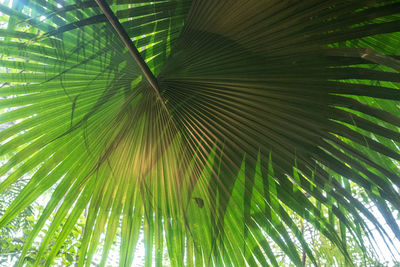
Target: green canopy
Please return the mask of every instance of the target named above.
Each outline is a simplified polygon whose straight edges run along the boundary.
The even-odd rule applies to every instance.
[[[345,241],[352,237],[363,251],[373,242],[372,228],[376,228],[391,248],[391,234],[400,240],[400,227],[393,214],[400,208],[399,142],[400,138],[400,1],[327,0],[158,0],[75,1],[71,0],[2,0],[0,6],[0,125],[5,125],[0,134],[0,156],[7,160],[0,168],[0,193],[30,173],[34,174],[0,219],[0,229],[45,192],[52,190],[52,195],[24,246],[17,266],[22,266],[32,243],[46,224],[50,221],[34,265],[51,265],[63,243],[85,210],[87,214],[76,265],[89,266],[98,246],[102,249],[101,267],[105,265],[117,232],[121,237],[118,266],[131,266],[141,228],[144,232],[145,266],[161,266],[166,256],[172,266],[278,266],[277,256],[272,247],[277,245],[295,266],[302,266],[306,255],[315,266],[317,255],[311,249],[296,218],[301,218],[322,234],[340,250],[350,267],[354,262]],[[380,212],[390,229],[383,227],[376,214],[367,209],[371,202]],[[50,255],[43,254],[49,246]]]

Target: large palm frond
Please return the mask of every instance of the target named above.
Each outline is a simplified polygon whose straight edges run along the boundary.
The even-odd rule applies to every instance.
[[[26,173],[35,170],[35,174],[0,219],[1,228],[48,189],[54,189],[52,196],[30,236],[21,255],[19,265],[23,265],[29,246],[48,220],[52,220],[34,264],[40,264],[50,241],[56,239],[45,262],[49,266],[84,209],[89,209],[77,265],[89,265],[99,244],[103,250],[101,266],[105,264],[117,231],[121,230],[120,266],[131,266],[141,226],[144,232],[147,266],[162,264],[164,246],[172,266],[232,266],[279,265],[271,247],[275,243],[295,265],[303,265],[297,243],[315,265],[315,258],[292,214],[302,217],[340,249],[350,265],[353,261],[346,248],[346,239],[352,237],[365,250],[364,234],[371,232],[371,225],[385,237],[390,235],[366,205],[366,201],[374,203],[399,241],[400,230],[392,212],[400,207],[398,162],[400,158],[398,146],[399,135],[400,29],[400,1],[320,1],[199,0],[125,1],[109,2],[110,7],[157,80],[156,86],[152,86],[122,40],[95,1],[8,1],[0,5],[2,25],[0,30],[1,68],[1,123],[16,123],[0,132],[1,152],[8,160],[0,169],[5,178],[0,185],[0,192],[9,187]]]

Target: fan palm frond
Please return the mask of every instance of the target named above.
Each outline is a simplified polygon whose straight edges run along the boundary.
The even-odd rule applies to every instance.
[[[18,264],[22,267],[28,248],[48,220],[52,220],[34,264],[40,264],[50,241],[56,239],[45,262],[48,267],[84,210],[88,209],[86,225],[82,237],[78,266],[89,265],[99,245],[102,249],[101,267],[105,264],[117,231],[121,231],[119,266],[131,266],[140,231],[143,227],[147,266],[161,266],[165,247],[172,266],[256,266],[279,265],[271,246],[277,245],[294,264],[300,266],[304,264],[299,246],[315,266],[316,258],[293,215],[300,216],[338,247],[350,266],[353,262],[345,241],[351,236],[364,251],[372,225],[391,244],[388,231],[368,208],[366,202],[371,202],[379,211],[395,236],[400,240],[400,228],[392,212],[400,207],[399,143],[400,22],[400,1],[320,1],[198,0],[128,1],[53,1],[31,0],[1,4],[0,50],[1,54],[0,123],[16,123],[0,132],[1,154],[8,160],[0,169],[5,178],[0,184],[0,193],[34,169],[35,173],[0,219],[1,228],[46,191],[55,188],[51,198],[25,245]],[[111,10],[127,39],[122,40],[97,2]],[[140,53],[135,60],[127,46],[127,42]]]

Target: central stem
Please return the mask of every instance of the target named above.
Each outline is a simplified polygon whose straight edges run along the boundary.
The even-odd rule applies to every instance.
[[[136,61],[143,73],[145,77],[153,89],[154,89],[157,96],[161,98],[159,91],[158,83],[156,78],[151,71],[146,63],[141,56],[139,52],[126,32],[116,16],[114,14],[105,0],[95,0],[98,5],[102,10],[104,14],[117,32],[124,43],[127,47],[130,53]]]

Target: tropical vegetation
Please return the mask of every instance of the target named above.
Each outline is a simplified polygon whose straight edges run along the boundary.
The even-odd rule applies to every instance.
[[[400,204],[399,144],[400,138],[400,1],[368,0],[107,0],[0,0],[0,158],[0,194],[8,201],[1,212],[0,229],[4,232],[18,218],[33,217],[19,247],[17,266],[54,266],[62,256],[75,266],[89,266],[100,252],[99,266],[105,266],[112,256],[118,266],[132,266],[139,238],[143,234],[146,266],[275,266],[291,264],[295,266],[332,264],[350,266],[375,264],[376,243],[373,231],[377,232],[393,254],[398,253],[394,244],[400,240],[398,215]],[[29,208],[46,193],[51,196],[35,216],[29,214]],[[320,256],[328,258],[323,243],[340,255],[340,261],[321,261]],[[315,243],[304,232],[310,228],[319,241]],[[117,243],[119,251],[117,258],[111,252]]]

